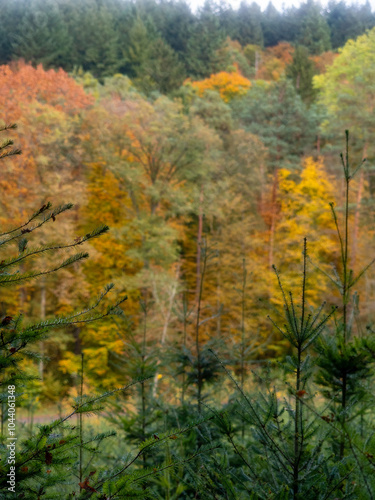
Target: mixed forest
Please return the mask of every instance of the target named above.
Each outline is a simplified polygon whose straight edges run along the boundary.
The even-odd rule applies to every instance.
[[[280,12],[270,3],[264,12],[255,4],[242,3],[237,10],[226,4],[205,3],[195,14],[184,1],[58,0],[0,1],[0,82],[2,134],[0,192],[1,251],[0,280],[1,449],[6,455],[7,387],[16,387],[20,437],[17,446],[17,493],[9,493],[6,456],[0,465],[0,498],[195,499],[375,499],[374,379],[375,258],[375,16],[370,7],[331,2],[324,9],[314,0]]]

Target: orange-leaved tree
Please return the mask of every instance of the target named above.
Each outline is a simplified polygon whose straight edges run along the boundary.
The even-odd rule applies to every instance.
[[[245,95],[251,86],[251,82],[237,71],[227,72],[223,71],[212,75],[208,78],[200,81],[186,82],[184,83],[190,85],[197,90],[198,95],[203,96],[206,90],[211,90],[217,91],[225,102],[229,102],[234,98],[243,95]]]

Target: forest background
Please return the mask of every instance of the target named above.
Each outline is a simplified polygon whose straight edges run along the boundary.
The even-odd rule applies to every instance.
[[[30,457],[26,467],[21,459],[18,471],[31,498],[58,493],[58,484],[65,482],[85,499],[98,492],[89,485],[96,472],[89,469],[98,450],[83,443],[83,420],[78,419],[79,441],[69,473],[59,465],[58,450],[51,459],[47,441],[32,442],[34,414],[61,415],[76,396],[81,405],[85,395],[118,389],[136,379],[142,382],[107,408],[107,418],[127,439],[106,450],[95,485],[102,494],[109,471],[114,469],[121,453],[143,442],[138,473],[157,474],[156,463],[169,470],[172,456],[168,443],[163,453],[151,450],[163,429],[180,428],[165,438],[174,440],[185,432],[184,442],[176,444],[187,467],[204,444],[214,446],[226,434],[235,452],[210,456],[211,469],[193,469],[194,487],[183,466],[172,479],[168,472],[153,482],[156,498],[249,498],[251,488],[260,488],[253,498],[302,498],[304,488],[315,498],[372,498],[375,443],[365,439],[373,426],[371,381],[375,347],[368,344],[374,321],[375,276],[372,267],[366,268],[374,255],[375,59],[375,14],[368,3],[362,6],[331,2],[324,9],[313,0],[280,12],[270,4],[263,13],[256,4],[242,3],[239,8],[207,2],[195,14],[184,1],[60,0],[0,1],[0,117],[5,124],[16,122],[19,128],[6,132],[22,150],[21,157],[2,158],[0,223],[5,229],[23,224],[36,209],[71,202],[76,206],[67,213],[55,215],[29,239],[38,248],[81,245],[90,252],[90,259],[26,282],[0,296],[1,325],[9,336],[20,311],[29,323],[67,316],[86,308],[110,281],[120,296],[127,294],[122,316],[55,329],[52,335],[40,339],[21,361],[25,387],[17,400],[29,439],[25,445]],[[337,347],[328,344],[312,354],[315,363],[325,363],[325,376],[314,379],[319,411],[324,395],[333,413],[319,415],[311,461],[301,464],[313,445],[300,442],[301,399],[313,390],[304,385],[311,373],[291,390],[290,375],[298,364],[291,353],[306,346],[294,342],[268,319],[286,306],[279,279],[299,298],[305,237],[307,241],[308,288],[303,288],[301,329],[306,299],[318,319],[322,300],[344,312],[343,320],[335,316]],[[269,470],[281,470],[274,486],[262,460],[265,423],[256,437],[233,401],[233,375],[238,378],[238,390],[270,390],[269,408],[279,426],[285,425],[286,463],[296,476],[283,478],[280,455],[272,469],[277,439],[269,441]],[[26,260],[27,241],[18,242],[21,275],[60,264],[58,252],[41,252],[39,261]],[[233,428],[216,414],[220,431],[207,425],[206,433],[190,421],[192,414],[205,419],[219,405],[233,405]],[[368,158],[354,178],[343,177],[339,154],[344,145],[345,129],[350,129],[349,154],[354,165]],[[259,458],[258,469],[242,482],[242,465],[249,466],[234,442],[234,436]],[[351,181],[346,255],[336,229],[345,223],[346,189]],[[145,488],[138,486],[107,498],[146,498]],[[91,230],[101,224],[110,225],[110,232],[92,240]],[[358,460],[351,440],[354,431],[363,452]],[[24,344],[17,341],[4,355],[12,358]],[[296,430],[291,435],[282,411],[288,412]],[[273,405],[283,397],[288,398],[280,415]],[[319,454],[324,439],[331,444],[324,451],[325,470]],[[321,439],[322,418],[332,433]],[[349,288],[357,287],[349,308]],[[68,437],[53,444],[63,448]],[[349,372],[353,382],[341,383]],[[258,414],[251,409],[251,418],[259,422]],[[345,394],[339,403],[335,391]],[[320,496],[312,485],[319,482]],[[345,319],[347,306],[352,320]]]
[[[360,270],[374,251],[374,184],[373,171],[375,119],[375,15],[368,4],[357,6],[331,2],[325,10],[313,1],[279,12],[270,4],[263,13],[257,5],[242,3],[238,10],[207,2],[195,15],[185,2],[60,1],[0,2],[0,72],[1,118],[5,123],[16,122],[19,130],[10,132],[24,154],[18,159],[4,160],[1,181],[1,225],[21,223],[34,208],[52,200],[57,205],[71,200],[76,206],[71,215],[54,220],[53,227],[39,233],[37,244],[68,239],[79,243],[97,222],[110,225],[110,234],[90,243],[90,259],[84,264],[18,287],[17,293],[1,295],[1,316],[13,316],[19,309],[31,320],[66,314],[83,307],[111,280],[128,295],[123,319],[58,330],[38,346],[39,359],[25,361],[28,372],[37,376],[22,397],[22,404],[32,410],[58,403],[76,393],[83,353],[85,361],[85,385],[102,391],[118,387],[138,375],[129,362],[147,327],[147,342],[154,360],[152,384],[153,397],[180,398],[172,379],[181,372],[181,361],[195,341],[197,309],[200,315],[199,343],[217,349],[225,363],[240,374],[239,346],[244,334],[248,337],[247,362],[255,364],[287,355],[288,344],[267,319],[270,310],[282,304],[273,263],[291,288],[299,286],[303,239],[306,235],[312,261],[326,273],[333,258],[338,263],[337,239],[328,201],[342,207],[344,193],[337,153],[342,149],[345,128],[351,130],[351,149],[355,162],[368,157],[368,166],[359,173],[352,187],[351,268]],[[311,270],[309,302],[316,307],[328,295],[332,304],[339,303],[339,296],[317,270]],[[362,280],[360,321],[373,324],[375,283],[371,268]]]
[[[129,331],[139,331],[142,315],[138,300],[147,298],[150,335],[155,347],[181,342],[184,335],[190,336],[199,292],[203,241],[212,250],[203,290],[204,316],[214,318],[204,325],[204,338],[224,337],[229,353],[241,330],[239,284],[245,263],[248,275],[245,330],[256,337],[258,359],[282,355],[283,343],[266,319],[268,304],[277,301],[277,286],[271,267],[275,263],[291,282],[296,280],[303,236],[308,236],[316,263],[324,267],[334,247],[335,238],[327,201],[341,202],[342,187],[337,168],[337,153],[342,146],[344,128],[351,128],[355,158],[373,158],[375,45],[375,30],[362,34],[375,24],[375,17],[368,5],[353,6],[331,3],[324,11],[313,1],[280,13],[270,4],[263,14],[255,4],[242,4],[238,10],[207,3],[195,16],[184,2],[14,2],[1,4],[0,86],[2,98],[2,120],[18,123],[17,139],[24,153],[19,161],[8,160],[1,179],[2,224],[21,221],[32,208],[51,199],[60,204],[68,200],[77,205],[73,215],[54,224],[53,237],[81,238],[96,221],[110,225],[110,235],[92,243],[91,258],[85,266],[21,287],[14,297],[2,296],[1,314],[10,315],[19,307],[28,317],[44,319],[54,312],[62,314],[81,306],[107,282],[114,281],[129,294],[126,310]],[[59,333],[39,347],[48,358],[36,366],[43,381],[37,389],[40,398],[57,402],[69,393],[78,370],[81,352],[85,352],[88,381],[103,388],[117,386],[124,378],[116,358],[125,348],[118,334],[118,325],[107,323]],[[361,175],[354,188],[353,267],[357,268],[373,247],[373,179],[371,166]],[[373,276],[367,275],[362,312],[369,322],[373,313]],[[320,301],[330,287],[317,274],[315,304]],[[182,317],[184,308],[192,314],[186,326]],[[46,233],[40,243],[52,236]]]

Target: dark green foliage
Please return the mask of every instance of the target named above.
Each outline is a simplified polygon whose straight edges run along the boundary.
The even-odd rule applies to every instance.
[[[152,15],[153,22],[157,30],[161,35],[162,39],[183,59],[187,52],[187,45],[189,38],[191,29],[195,21],[195,17],[188,4],[182,0],[171,2],[162,2],[153,5]],[[150,14],[150,6],[144,10],[144,14]]]
[[[300,6],[297,16],[298,22],[298,31],[295,41],[299,44],[307,47],[311,54],[318,54],[327,51],[331,48],[329,27],[321,11],[321,7],[312,0],[306,0],[308,1]]]
[[[66,21],[69,27],[70,36],[73,38],[72,57],[72,62],[74,67],[78,67],[90,72],[97,77],[101,77],[113,75],[119,66],[118,45],[119,34],[115,29],[116,12],[111,9],[111,3],[107,4],[91,0],[85,0],[82,2],[69,4],[69,9],[66,13]]]
[[[343,46],[348,39],[355,39],[360,35],[364,33],[367,29],[371,29],[375,24],[375,16],[368,1],[362,5],[353,4],[349,5],[342,1],[337,2],[333,1],[328,3],[325,14],[331,34],[331,43],[333,50]]]
[[[346,405],[351,405],[363,399],[367,394],[367,389],[364,383],[371,374],[371,363],[373,363],[373,358],[370,353],[366,348],[368,340],[356,338],[349,342],[345,342],[342,335],[338,334],[333,337],[328,335],[321,338],[316,347],[320,357],[317,363],[321,369],[317,377],[317,382],[324,388],[324,394],[326,398],[336,404],[342,406],[342,399],[343,379],[346,384],[345,393]]]
[[[332,441],[333,448],[337,456],[341,459],[347,454],[349,446],[353,452],[351,435],[355,434],[358,417],[363,417],[368,408],[368,389],[366,381],[371,377],[374,359],[370,348],[372,337],[369,331],[359,337],[355,337],[355,325],[354,320],[358,312],[358,297],[354,290],[363,275],[373,263],[373,260],[355,276],[350,267],[351,260],[349,250],[349,206],[350,184],[358,170],[362,167],[362,163],[354,168],[350,165],[349,150],[349,135],[347,131],[346,136],[346,154],[341,156],[346,186],[345,194],[344,217],[340,227],[335,207],[331,204],[332,215],[335,221],[341,253],[341,268],[330,277],[331,281],[339,291],[341,299],[339,314],[335,319],[335,330],[322,337],[317,346],[319,356],[317,364],[320,368],[317,377],[317,381],[323,388],[323,392],[327,398],[332,417],[341,430],[339,437]]]
[[[183,64],[179,60],[177,55],[169,45],[160,38],[151,43],[147,52],[147,57],[137,69],[135,83],[140,89],[147,93],[156,90],[163,94],[167,94],[181,86],[185,77]]]
[[[220,303],[213,306],[202,301],[209,261],[218,255],[204,244],[200,255],[196,291],[183,290],[181,306],[170,324],[180,326],[182,337],[171,346],[162,342],[163,350],[155,350],[155,339],[148,334],[150,289],[142,289],[142,321],[135,327],[119,308],[124,298],[100,312],[104,300],[113,287],[109,284],[93,305],[78,313],[30,324],[19,315],[0,319],[0,354],[2,425],[0,445],[6,456],[5,411],[8,385],[16,386],[18,398],[33,378],[22,372],[23,358],[38,358],[32,346],[46,336],[52,328],[86,324],[114,314],[120,317],[116,322],[124,352],[110,356],[110,363],[127,385],[102,395],[84,393],[84,356],[77,380],[79,388],[70,413],[19,441],[16,458],[18,492],[31,500],[44,498],[177,499],[283,499],[288,500],[373,499],[375,490],[374,467],[375,445],[372,407],[375,399],[372,388],[375,347],[371,326],[364,335],[357,326],[359,301],[355,289],[369,265],[356,275],[350,270],[349,239],[350,184],[359,167],[350,168],[348,149],[342,159],[346,192],[341,225],[336,210],[331,204],[337,231],[340,261],[329,278],[341,298],[338,305],[310,308],[305,297],[309,288],[309,263],[305,238],[300,295],[289,293],[275,268],[282,299],[282,313],[270,320],[288,352],[262,370],[260,359],[253,360],[260,343],[255,332],[245,330],[247,273],[245,261],[238,291],[241,297],[241,315],[235,327],[237,338],[223,340],[219,325],[216,338],[210,338],[204,325],[222,315]],[[311,148],[318,124],[315,107],[306,105],[312,101],[310,66],[305,47],[297,47],[294,59],[286,74],[291,79],[274,83],[258,82],[242,100],[233,101],[234,118],[248,131],[257,134],[268,148],[270,173],[285,165],[298,167],[300,157]],[[102,225],[77,241],[33,247],[34,233],[73,207],[69,204],[53,209],[48,202],[16,229],[0,234],[0,246],[7,253],[0,264],[0,289],[31,280],[75,264],[89,256],[85,251],[62,258],[60,263],[19,273],[19,264],[31,258],[72,249],[109,231]],[[150,19],[144,21],[134,13],[122,63],[144,91],[171,92],[182,74],[177,53],[157,32],[156,14],[150,8]],[[233,126],[231,110],[214,91],[191,99],[190,114],[209,124],[221,137],[228,160],[227,171],[242,172],[238,182],[244,190],[253,177],[231,135]],[[114,432],[91,432],[86,428],[85,415],[99,412],[106,408],[109,422],[117,427],[116,441]],[[156,214],[159,201],[151,200],[150,230],[143,249],[152,256],[160,237]],[[186,176],[201,182],[205,175],[198,173],[199,154],[193,150],[186,167]],[[0,147],[0,159],[21,153],[7,140]],[[175,137],[166,134],[169,154],[181,161]],[[0,467],[0,493],[7,495],[6,460]],[[169,63],[179,70],[165,78],[163,67]],[[113,69],[110,57],[100,69],[101,76]],[[168,257],[164,248],[158,249],[158,264]],[[111,453],[101,451],[109,440]],[[217,53],[212,50],[210,64],[214,64]],[[155,147],[163,148],[162,133]],[[117,396],[115,403],[107,403],[109,396]],[[158,374],[163,371],[163,379],[158,388]],[[215,216],[203,226],[215,225]],[[12,243],[17,243],[18,249],[13,255]],[[221,177],[218,168],[212,178]],[[195,60],[197,70],[202,61]],[[161,125],[156,117],[155,128]],[[185,154],[186,140],[181,147]],[[159,105],[164,109],[167,99]]]
[[[263,45],[263,35],[261,23],[261,16],[262,18],[260,7],[254,2],[249,5],[242,1],[237,12],[237,36],[235,37],[240,42],[242,46],[246,46],[248,44],[253,44],[262,47]]]
[[[130,443],[137,443],[142,442],[152,437],[152,432],[158,432],[155,424],[160,418],[160,411],[157,411],[157,407],[155,399],[153,395],[153,384],[157,369],[157,365],[156,354],[153,350],[147,335],[147,318],[148,309],[146,301],[141,301],[141,307],[143,315],[141,328],[142,334],[139,343],[127,324],[119,325],[119,330],[118,334],[124,345],[124,351],[125,355],[122,357],[116,356],[116,363],[119,367],[122,373],[130,380],[138,380],[139,382],[134,389],[136,393],[134,396],[134,410],[123,411],[124,403],[120,398],[113,406],[108,416],[109,420],[124,432],[126,437]],[[143,468],[147,465],[146,455],[143,455]]]
[[[137,15],[132,21],[127,31],[122,34],[121,41],[122,64],[121,69],[127,73],[131,77],[141,76],[141,69],[145,63],[149,60],[149,54],[155,39],[154,29],[152,29]]]
[[[16,58],[22,58],[26,61],[39,64],[43,64],[44,68],[57,67],[63,67],[69,70],[72,66],[71,60],[72,56],[73,41],[69,33],[67,24],[64,21],[55,2],[46,0],[48,1],[33,0],[24,14],[16,32],[13,33],[12,52]]]
[[[298,165],[301,154],[308,153],[308,149],[314,142],[314,138],[317,132],[318,118],[315,107],[308,108],[299,96],[290,81],[285,80],[275,83],[254,85],[251,91],[240,101],[233,101],[232,107],[235,116],[246,130],[259,136],[262,141],[268,149],[268,160],[270,168],[278,168],[288,165]]]
[[[284,28],[283,17],[281,13],[277,10],[270,1],[262,16],[262,26],[263,32],[264,46],[267,47],[277,45],[278,42],[285,39],[286,33],[284,33]]]
[[[242,2],[236,10],[225,4],[217,5],[209,1],[195,14],[184,0],[171,1],[139,0],[133,3],[128,0],[84,0],[77,2],[70,0],[15,0],[11,2],[0,0],[0,65],[21,57],[35,64],[41,63],[46,67],[63,67],[67,72],[79,67],[101,79],[119,71],[132,78],[136,77],[147,80],[142,90],[149,92],[155,89],[165,94],[179,87],[186,75],[196,79],[204,78],[215,72],[226,69],[217,52],[222,47],[226,37],[239,41],[243,47],[249,44],[270,47],[284,41],[305,46],[311,54],[319,54],[331,48],[341,47],[350,38],[355,38],[375,25],[375,17],[369,3],[361,6],[347,5],[342,2],[330,2],[325,11],[315,0],[309,0],[298,7],[289,8],[279,11],[270,3],[263,13],[257,4]],[[162,71],[162,67],[168,67],[169,79]]]
[[[219,21],[213,10],[211,4],[207,1],[200,10],[199,17],[191,27],[189,39],[187,45],[186,59],[186,64],[189,75],[192,75],[195,79],[199,79],[207,77],[211,74],[220,70],[219,61],[217,52],[223,43],[225,38],[225,34],[220,28]]]
[[[308,50],[302,46],[297,46],[293,55],[293,61],[286,69],[286,76],[292,80],[297,92],[305,102],[310,103],[314,100],[317,92],[313,85],[313,78],[315,71],[313,63],[309,58]]]
[[[21,1],[9,2],[1,0],[0,5],[1,14],[0,19],[0,63],[4,64],[9,62],[15,58],[15,56],[13,52],[14,48],[13,44],[16,38],[21,35],[20,28],[20,22],[25,12]]]

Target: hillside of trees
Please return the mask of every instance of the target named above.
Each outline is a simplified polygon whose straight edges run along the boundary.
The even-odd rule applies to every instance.
[[[21,498],[300,499],[374,499],[374,314],[375,186],[373,177],[375,152],[375,15],[368,4],[361,7],[332,2],[324,9],[312,1],[279,13],[271,4],[263,13],[257,5],[242,3],[239,9],[207,3],[195,15],[185,2],[17,0],[0,4],[0,116],[7,136],[22,150],[21,156],[7,155],[8,141],[1,146],[0,218],[5,255],[0,263],[1,298],[2,446],[6,419],[4,388],[13,383],[18,388],[17,404],[26,421],[22,431],[26,437],[17,466]],[[103,404],[108,428],[117,430],[117,438],[90,428],[83,414],[102,410],[94,396],[98,392],[110,398]],[[108,297],[108,283],[114,283],[115,305],[91,317],[90,313]],[[48,416],[61,414],[58,423],[37,427],[32,420],[47,408]],[[70,403],[78,425],[68,428],[62,415]],[[1,464],[1,492],[6,492],[5,464]],[[127,393],[112,392],[134,383]]]

